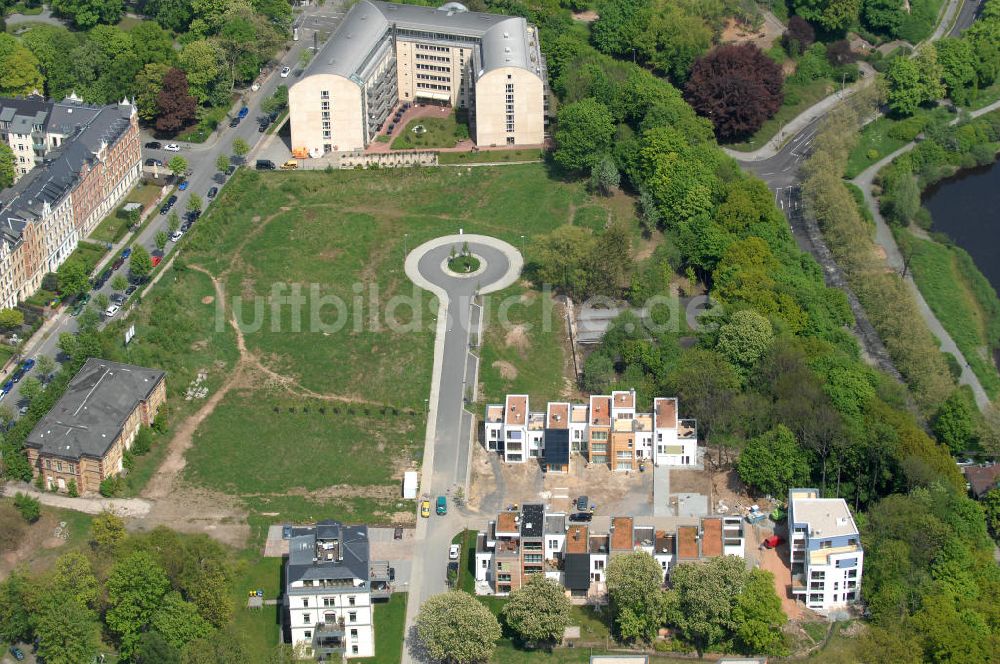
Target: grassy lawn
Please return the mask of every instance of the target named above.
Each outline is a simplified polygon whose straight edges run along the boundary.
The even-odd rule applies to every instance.
[[[895,120],[885,117],[881,117],[864,127],[861,133],[861,137],[850,154],[847,168],[846,177],[853,178],[870,166],[887,155],[906,144],[906,141],[890,137],[888,131],[896,124]]]
[[[425,117],[417,118],[409,122],[403,130],[393,142],[391,146],[393,150],[414,149],[447,148],[454,147],[460,140],[459,125],[453,112],[441,117]],[[417,127],[423,127],[425,133],[419,134],[413,130]],[[467,128],[461,136],[468,136]]]
[[[470,169],[430,168],[400,170],[270,173],[241,169],[186,238],[182,253],[127,322],[136,324],[136,339],[126,351],[120,342],[124,321],[111,323],[106,351],[112,358],[168,371],[168,425],[174,431],[232,376],[240,358],[235,332],[226,320],[237,309],[247,353],[238,381],[196,430],[184,473],[189,482],[240,497],[248,511],[255,542],[273,521],[325,518],[385,523],[412,518],[413,504],[398,497],[401,472],[422,458],[425,424],[424,409],[430,383],[436,306],[435,298],[413,286],[403,271],[403,254],[426,240],[459,230],[489,234],[529,248],[532,237],[569,222],[573,207],[606,206],[618,217],[617,200],[591,197],[580,184],[549,180],[543,163]],[[497,325],[488,327],[483,374],[491,399],[510,389],[527,390],[536,398],[555,398],[563,388],[563,320],[555,313],[547,330],[542,317],[552,298],[518,284],[502,294],[516,298],[507,313],[513,324],[534,324],[510,337]],[[137,461],[127,480],[129,495],[141,491],[166,451],[170,432]],[[521,371],[518,379],[505,378],[491,364],[502,359]],[[306,299],[299,310],[276,299],[293,293],[293,284]],[[184,397],[200,373],[208,396]],[[199,270],[214,274],[224,287],[223,304],[217,301],[211,278]]]
[[[545,155],[542,150],[535,148],[525,148],[523,149],[497,150],[480,150],[476,152],[443,152],[438,154],[438,162],[443,165],[450,164],[477,163],[508,162],[530,161],[534,160],[541,161]]]
[[[235,608],[233,626],[234,631],[239,634],[245,650],[252,658],[252,664],[264,664],[271,661],[270,656],[280,639],[279,606],[266,604],[259,610],[249,610],[246,605],[249,592],[259,589],[264,590],[264,600],[276,599],[281,591],[282,566],[283,558],[266,558],[253,554],[246,554],[238,563],[230,593]]]
[[[982,302],[977,295],[977,291],[984,296],[993,289],[976,289],[960,266],[961,259],[956,250],[939,243],[908,236],[905,240],[912,248],[911,268],[916,282],[928,304],[954,340],[991,399],[1000,394],[1000,376],[990,360],[990,341],[988,331],[990,311],[996,316],[1000,314],[1000,304],[993,293],[992,302]],[[979,279],[985,282],[985,278],[978,274]]]
[[[397,664],[401,661],[402,655],[407,598],[407,593],[393,593],[388,602],[376,602],[374,606],[375,641],[375,656],[370,658],[351,659],[352,662],[361,662],[367,664]]]
[[[756,133],[749,140],[725,146],[740,151],[752,151],[761,147],[775,136],[783,126],[807,109],[831,93],[836,88],[829,80],[818,80],[803,86],[795,86],[795,91],[798,99],[797,103],[789,105],[783,105],[773,117],[766,121]]]
[[[827,644],[804,661],[819,664],[853,664],[859,661],[857,641],[855,637],[843,634],[844,629],[850,626],[851,622],[839,622],[834,624],[831,636]]]
[[[77,247],[71,255],[65,260],[69,261],[74,260],[81,261],[88,273],[92,272],[99,262],[104,258],[107,253],[105,245],[92,242],[80,241]]]
[[[126,203],[139,203],[145,208],[157,199],[160,192],[160,187],[140,182],[128,195],[115,212],[107,216],[95,229],[88,238],[97,242],[114,243],[124,237],[128,230],[128,221],[121,215]]]
[[[203,143],[211,134],[215,129],[219,123],[225,119],[229,111],[230,106],[216,107],[205,110],[199,111],[200,117],[198,123],[180,132],[174,139],[178,141],[183,141],[195,143]]]
[[[16,351],[16,349],[12,347],[5,344],[0,344],[0,366],[2,366],[13,356]]]

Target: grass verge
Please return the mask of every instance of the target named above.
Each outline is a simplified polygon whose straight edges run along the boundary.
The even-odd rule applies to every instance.
[[[996,294],[973,264],[971,258],[960,248],[947,246],[934,241],[921,239],[905,231],[901,241],[910,248],[912,258],[910,264],[914,279],[928,304],[955,342],[991,399],[1000,394],[1000,376],[992,362],[992,350],[996,340],[990,333],[1000,328],[1000,302]]]
[[[453,112],[441,117],[430,116],[417,118],[409,122],[403,130],[392,142],[391,148],[395,150],[412,149],[448,148],[455,146],[460,139],[468,136],[467,127],[458,123]],[[419,134],[413,130],[421,126],[425,131]],[[464,127],[464,131],[459,128]]]
[[[534,161],[541,161],[544,157],[544,152],[536,148],[524,148],[522,149],[498,150],[481,150],[473,152],[443,152],[438,154],[438,164],[445,165],[472,163],[488,163]]]
[[[375,641],[375,656],[368,658],[352,659],[351,662],[360,662],[366,664],[397,664],[401,661],[402,655],[407,599],[407,593],[394,593],[387,602],[375,602],[374,607]]]

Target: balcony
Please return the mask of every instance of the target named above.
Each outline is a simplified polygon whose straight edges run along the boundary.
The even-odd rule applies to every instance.
[[[388,582],[389,581],[372,581],[370,594],[372,599],[386,599],[390,598],[393,592],[392,588]]]
[[[314,654],[321,656],[339,654],[345,654],[346,650],[346,645],[343,639],[339,638],[332,638],[318,639],[313,640],[313,648]]]
[[[343,619],[338,619],[331,617],[326,622],[316,623],[314,627],[314,642],[320,640],[344,636],[345,632],[345,623]]]

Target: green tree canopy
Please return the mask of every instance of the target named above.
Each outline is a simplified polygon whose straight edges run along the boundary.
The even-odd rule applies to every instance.
[[[40,64],[38,58],[28,49],[23,46],[12,36],[5,33],[0,33],[0,95],[7,96],[22,96],[44,91],[44,79],[40,71]]]
[[[560,109],[558,116],[558,127],[555,136],[558,147],[553,155],[556,162],[568,170],[585,170],[595,165],[603,155],[610,151],[615,130],[614,122],[610,112],[605,105],[591,98],[568,104]]]
[[[734,615],[735,602],[743,592],[749,577],[744,559],[734,556],[724,556],[697,564],[688,563],[678,565],[671,574],[672,589],[669,593],[669,622],[677,627],[685,639],[693,644],[700,655],[727,638],[735,629],[737,624]]]
[[[138,279],[144,279],[148,277],[152,270],[152,261],[148,252],[143,246],[137,244],[133,246],[129,265],[130,273]]]
[[[742,592],[738,595],[733,611],[734,631],[742,652],[749,655],[765,654],[775,656],[788,655],[788,646],[782,628],[787,621],[787,617],[781,609],[781,600],[776,593],[773,573],[759,568],[751,571]]]
[[[95,612],[85,606],[77,599],[71,596],[43,592],[33,609],[32,622],[35,635],[38,640],[38,655],[44,658],[48,664],[78,664],[82,662],[90,662],[96,654],[99,643],[99,626]]]
[[[213,627],[200,615],[195,605],[182,599],[181,595],[177,591],[168,593],[163,599],[160,606],[152,616],[151,627],[165,639],[170,645],[179,650],[193,640],[207,636],[213,631]]]
[[[13,182],[16,174],[14,162],[14,155],[12,150],[6,143],[0,142],[0,189],[4,189],[10,186]]]
[[[507,626],[526,642],[551,644],[560,642],[565,629],[569,622],[571,606],[564,589],[559,583],[546,578],[541,573],[529,576],[527,583],[520,588],[512,592],[503,609],[502,615]]]
[[[415,629],[421,645],[432,659],[458,664],[464,664],[488,660],[492,656],[496,641],[501,637],[501,628],[494,615],[481,603],[467,593],[458,590],[433,596],[422,605],[415,622]]]
[[[51,5],[54,11],[71,19],[76,27],[83,29],[89,29],[100,23],[107,24],[115,24],[121,19],[124,13],[124,0],[52,0]]]
[[[24,322],[24,315],[19,309],[0,309],[0,328],[11,330],[20,327]]]
[[[740,455],[737,467],[740,478],[761,493],[779,498],[786,496],[789,488],[807,483],[810,475],[810,469],[807,456],[797,443],[791,431],[780,423],[769,432],[749,440]]]
[[[720,329],[716,350],[728,359],[734,366],[747,375],[773,343],[774,335],[770,321],[755,311],[749,310],[736,311]]]
[[[933,419],[932,426],[935,436],[954,453],[959,453],[969,448],[975,431],[975,425],[973,409],[969,402],[969,398],[959,390],[955,390],[941,406]]]
[[[664,577],[662,566],[650,554],[640,551],[612,558],[607,568],[607,586],[616,627],[620,637],[625,640],[651,641],[666,619],[666,596],[662,588]]]
[[[152,555],[143,551],[136,551],[118,560],[112,568],[106,584],[109,608],[105,615],[105,621],[109,629],[118,636],[122,655],[130,656],[136,652],[142,630],[151,623],[155,613],[163,607],[163,599],[170,586],[166,574]]]

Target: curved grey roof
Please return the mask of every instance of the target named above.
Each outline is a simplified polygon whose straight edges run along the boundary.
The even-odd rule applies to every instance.
[[[368,0],[360,0],[351,8],[338,28],[315,57],[303,73],[303,77],[318,74],[333,74],[349,78],[360,70],[388,32],[389,24],[381,10]]]
[[[448,2],[440,7],[395,4],[378,0],[360,0],[348,12],[341,24],[303,73],[303,77],[318,74],[332,74],[354,79],[358,84],[365,78],[365,66],[389,43],[394,28],[402,32],[397,39],[420,39],[404,34],[408,32],[430,33],[429,41],[434,41],[434,34],[450,36],[443,43],[458,44],[465,40],[470,44],[478,44],[478,76],[497,67],[520,67],[540,74],[541,61],[536,28],[528,24],[524,18],[470,11],[459,2]]]

